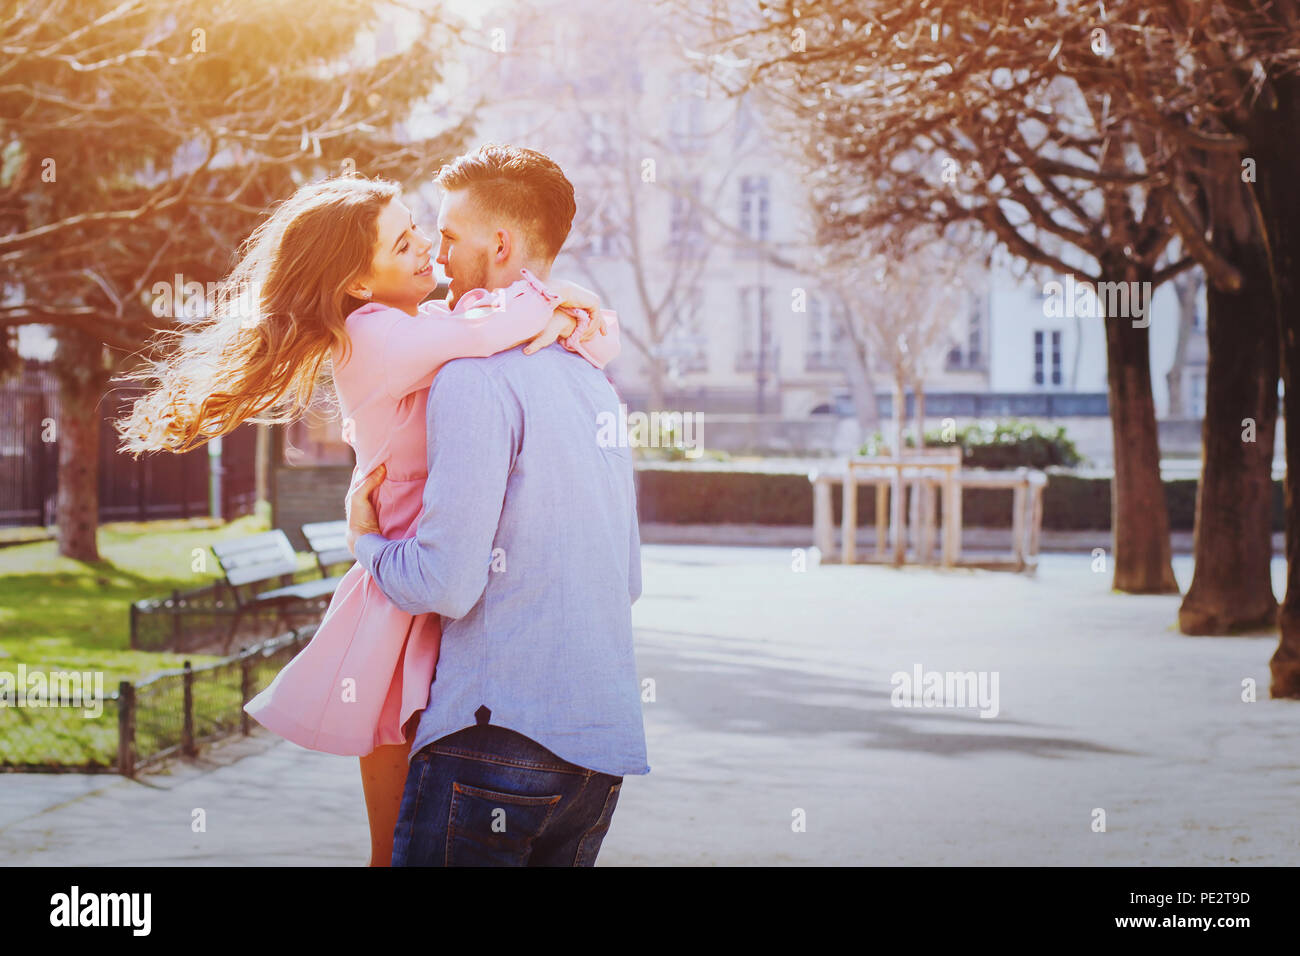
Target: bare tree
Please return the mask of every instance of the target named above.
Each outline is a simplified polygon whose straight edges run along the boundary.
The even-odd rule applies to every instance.
[[[236,246],[272,204],[310,176],[351,168],[410,181],[455,147],[463,130],[449,123],[433,136],[413,137],[402,127],[432,90],[448,35],[437,19],[406,9],[413,41],[388,55],[362,57],[356,47],[397,6],[375,2],[318,0],[309,19],[286,4],[207,3],[185,0],[163,5],[142,0],[54,0],[38,5],[8,5],[0,31],[5,46],[0,71],[0,281],[20,293],[0,303],[0,330],[35,323],[51,327],[58,342],[56,369],[60,382],[58,521],[61,553],[84,560],[96,560],[99,402],[113,370],[146,341],[153,330],[180,317],[157,308],[157,285],[184,277],[172,300],[223,276]]]
[[[903,448],[904,400],[909,388],[915,393],[915,440],[918,448],[924,445],[925,382],[937,372],[954,344],[963,337],[971,303],[975,261],[968,252],[945,240],[932,238],[903,250],[869,246],[852,259],[838,261],[834,268],[841,287],[851,302],[856,325],[869,350],[890,369],[893,388],[894,433],[890,442],[895,453]]]
[[[1218,289],[1240,288],[1242,270],[1205,239],[1208,219],[1196,215],[1198,198],[1208,188],[1225,189],[1221,170],[1207,173],[1200,155],[1240,147],[1211,116],[1219,104],[1248,102],[1209,88],[1214,82],[1242,93],[1241,76],[1282,74],[1296,58],[1288,9],[1251,4],[1075,4],[904,2],[889,8],[852,0],[768,3],[740,19],[733,4],[711,22],[716,65],[738,91],[761,86],[801,127],[810,170],[819,179],[827,242],[851,242],[876,227],[900,231],[970,222],[978,225],[1019,258],[1111,288],[1154,288],[1199,261]],[[1105,323],[1116,470],[1113,487],[1116,588],[1131,591],[1174,591],[1150,378],[1146,323],[1112,311]],[[1262,431],[1270,428],[1266,403],[1255,406]],[[1250,393],[1248,385],[1230,383],[1236,395]],[[1176,235],[1187,247],[1185,255],[1170,244]]]
[[[574,169],[588,212],[576,225],[567,255],[602,297],[613,301],[607,290],[611,271],[627,278],[641,324],[623,328],[624,337],[643,355],[649,378],[649,408],[664,408],[667,381],[678,362],[689,362],[703,308],[696,291],[715,250],[727,240],[715,221],[703,215],[701,209],[718,207],[725,192],[734,185],[734,163],[720,169],[707,163],[704,154],[685,151],[656,128],[656,124],[642,112],[627,111],[609,117],[611,125],[599,130],[591,127],[591,114],[575,117],[589,138],[601,146],[593,162]],[[668,208],[668,217],[654,214]]]

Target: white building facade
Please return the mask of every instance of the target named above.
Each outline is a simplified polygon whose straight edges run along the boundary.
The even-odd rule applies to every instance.
[[[479,19],[485,48],[469,72],[482,101],[475,139],[537,147],[555,158],[575,184],[579,209],[573,233],[552,272],[595,288],[619,315],[626,333],[623,353],[610,372],[631,405],[645,405],[657,394],[667,408],[723,414],[756,413],[792,419],[852,412],[837,303],[798,262],[808,236],[807,207],[795,165],[785,158],[750,107],[710,90],[666,24],[654,24],[648,11],[633,24],[610,22],[606,4],[558,2],[501,5]],[[929,408],[946,393],[1023,395],[1026,401],[990,405],[1005,409],[1046,407],[1031,396],[1062,396],[1051,405],[1072,414],[1104,414],[1107,385],[1103,318],[1073,309],[1053,315],[1041,281],[1021,280],[996,269],[980,291],[944,362],[926,382]],[[1179,300],[1168,285],[1154,292],[1150,320],[1153,387],[1158,416],[1170,413],[1166,378],[1179,336]],[[1204,402],[1203,296],[1182,375],[1191,416]],[[885,365],[873,361],[874,383],[887,408],[891,382]]]

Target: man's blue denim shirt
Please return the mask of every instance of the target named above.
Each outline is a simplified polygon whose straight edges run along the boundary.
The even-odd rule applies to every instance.
[[[619,399],[602,372],[557,344],[526,357],[519,348],[488,357],[457,359],[443,366],[430,388],[427,408],[428,474],[416,535],[399,541],[368,533],[357,541],[356,556],[395,605],[409,613],[441,614],[443,634],[437,673],[411,749],[412,756],[429,743],[475,723],[480,705],[490,709],[490,722],[523,733],[571,763],[613,775],[649,773],[631,624],[631,605],[641,594],[640,549],[631,450],[599,440],[602,422],[620,414]]]

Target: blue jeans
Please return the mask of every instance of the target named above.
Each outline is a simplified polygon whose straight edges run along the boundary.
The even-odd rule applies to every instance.
[[[593,866],[617,804],[622,778],[570,764],[527,736],[497,725],[479,724],[440,738],[412,756],[394,835],[393,866]]]

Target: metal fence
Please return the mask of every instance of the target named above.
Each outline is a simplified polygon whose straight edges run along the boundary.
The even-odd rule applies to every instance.
[[[60,406],[57,381],[50,366],[28,360],[18,375],[0,384],[0,526],[29,525],[52,526],[58,481],[58,428]],[[108,391],[99,404],[99,516],[101,521],[145,520],[209,515],[210,454],[206,447],[183,454],[155,453],[136,458],[117,452],[118,437],[111,423],[141,393],[139,388],[117,387]],[[229,519],[251,513],[256,503],[256,426],[243,425],[222,440],[222,517]]]
[[[252,638],[269,636],[282,630],[281,623],[300,614],[322,617],[329,604],[329,597],[297,603],[290,608],[250,606],[240,612],[230,587],[221,580],[202,587],[186,591],[174,590],[168,595],[143,599],[133,602],[130,608],[130,647],[134,650],[183,652],[213,645],[214,641],[227,639],[238,614],[240,642],[246,643]],[[295,581],[319,579],[319,572],[313,567],[294,574]]]
[[[171,755],[196,756],[202,744],[236,734],[249,734],[255,723],[243,710],[244,704],[270,684],[278,672],[308,642],[319,626],[315,624],[286,633],[213,663],[164,672],[138,683],[122,681],[114,693],[104,695],[98,716],[86,716],[83,701],[59,700],[59,706],[7,707],[0,713],[0,770],[35,772],[113,772],[131,776]]]

